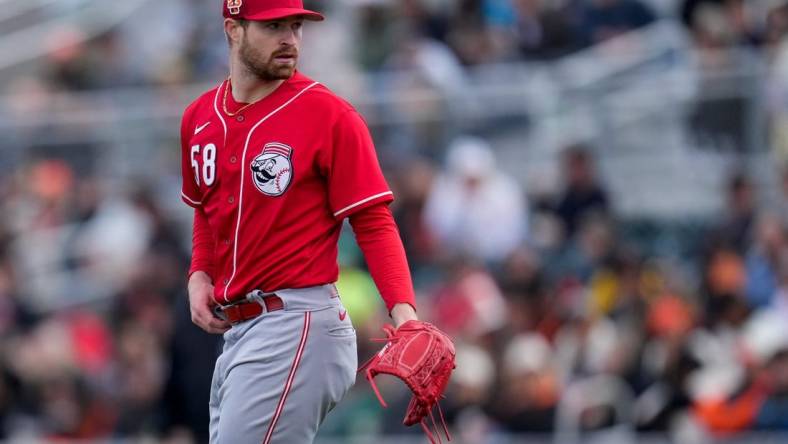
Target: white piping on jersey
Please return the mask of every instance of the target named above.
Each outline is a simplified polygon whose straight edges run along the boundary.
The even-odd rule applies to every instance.
[[[181,192],[181,196],[190,203],[194,205],[200,205],[203,203],[200,201],[196,201],[187,196],[182,190]]]
[[[393,191],[389,191],[381,193],[369,197],[359,201],[344,208],[334,213],[334,217],[336,217],[340,214],[356,207],[373,200],[387,195],[393,195]]]
[[[227,292],[237,272],[237,264],[238,242],[241,220],[243,200],[243,193],[246,167],[244,167],[246,160],[246,153],[253,133],[259,126],[271,117],[286,107],[311,88],[319,84],[319,82],[314,82],[297,93],[296,95],[261,119],[248,132],[241,159],[241,175],[239,196],[236,228],[235,232],[233,250],[233,270],[224,290],[223,297],[225,302],[229,302]]]
[[[227,126],[225,121],[222,115],[219,111],[218,107],[218,103],[219,93],[221,92],[223,85],[226,89],[225,82],[223,82],[217,90],[214,101],[214,110],[221,122],[223,127],[224,133],[224,141],[226,145],[227,131]]]

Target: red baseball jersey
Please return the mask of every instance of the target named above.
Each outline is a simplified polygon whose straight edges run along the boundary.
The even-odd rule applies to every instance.
[[[286,288],[301,288],[334,282],[338,279],[337,244],[343,219],[354,212],[371,205],[394,200],[381,171],[370,134],[364,121],[353,107],[323,86],[301,74],[297,73],[268,96],[234,116],[227,114],[222,106],[228,81],[194,101],[185,111],[181,125],[183,183],[182,198],[188,205],[204,209],[215,240],[215,299],[222,304],[237,300],[254,288],[268,292]]]

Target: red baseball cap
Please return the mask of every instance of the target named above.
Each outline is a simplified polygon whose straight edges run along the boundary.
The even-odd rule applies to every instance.
[[[324,20],[324,16],[317,12],[304,9],[302,0],[223,0],[223,16],[226,18],[241,19],[257,21],[275,20],[293,16],[301,16],[306,20],[320,21]]]

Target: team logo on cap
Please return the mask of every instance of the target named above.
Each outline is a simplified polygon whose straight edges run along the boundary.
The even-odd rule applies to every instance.
[[[243,2],[242,0],[227,0],[227,6],[230,13],[230,14],[235,15],[240,14],[240,10]]]
[[[260,155],[255,158],[250,165],[253,179],[256,188],[264,194],[270,196],[280,196],[285,192],[290,184],[292,176],[292,165],[291,160],[292,152],[292,148],[287,145],[276,142],[272,142],[265,145]]]

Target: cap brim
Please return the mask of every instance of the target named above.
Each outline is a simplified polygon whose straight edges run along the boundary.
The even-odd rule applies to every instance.
[[[296,8],[278,8],[274,9],[271,9],[259,14],[251,14],[244,17],[248,20],[261,21],[276,20],[296,16],[300,16],[307,20],[314,21],[322,21],[325,19],[323,15],[317,12],[309,10]]]

